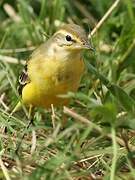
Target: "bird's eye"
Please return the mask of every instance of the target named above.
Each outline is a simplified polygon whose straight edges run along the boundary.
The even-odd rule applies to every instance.
[[[70,35],[66,35],[66,39],[67,41],[71,41],[72,39]]]

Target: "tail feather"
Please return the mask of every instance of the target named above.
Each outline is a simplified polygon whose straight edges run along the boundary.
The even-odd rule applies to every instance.
[[[16,112],[20,110],[22,106],[21,102],[19,101],[12,111],[11,110],[10,116],[11,116]]]

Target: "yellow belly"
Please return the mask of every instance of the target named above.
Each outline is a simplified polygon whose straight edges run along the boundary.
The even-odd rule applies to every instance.
[[[47,108],[52,104],[56,106],[66,105],[69,101],[69,99],[61,97],[59,96],[67,94],[70,91],[74,92],[77,91],[83,71],[84,71],[84,65],[83,60],[74,60],[72,61],[70,60],[65,62],[53,61],[47,61],[43,63],[39,63],[40,67],[36,66],[31,63],[31,65],[29,71],[29,75],[31,78],[31,82],[26,85],[23,89],[22,94],[22,99],[24,103],[24,104],[28,105],[41,106]],[[32,73],[35,72],[34,74]]]

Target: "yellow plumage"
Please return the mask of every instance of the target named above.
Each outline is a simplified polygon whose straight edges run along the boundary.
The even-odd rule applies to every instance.
[[[50,107],[51,104],[55,105],[53,106],[63,105],[67,103],[67,99],[58,96],[65,94],[70,91],[76,91],[79,85],[80,79],[83,72],[84,66],[83,61],[80,59],[73,59],[66,61],[61,62],[54,59],[50,60],[45,60],[45,58],[43,59],[37,59],[29,61],[28,68],[28,73],[30,78],[31,76],[31,82],[26,85],[25,86],[22,91],[22,97],[24,104],[31,104],[35,106],[42,106],[46,108]],[[35,64],[37,61],[39,65],[35,66]]]

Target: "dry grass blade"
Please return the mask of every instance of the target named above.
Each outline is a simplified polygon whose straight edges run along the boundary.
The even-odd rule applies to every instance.
[[[97,31],[103,24],[111,14],[116,7],[117,7],[120,2],[120,0],[116,0],[108,10],[102,18],[91,32],[89,35],[89,38],[94,35]]]
[[[8,171],[3,162],[1,158],[0,159],[0,165],[6,180],[11,180],[10,176],[9,175]]]
[[[102,129],[100,127],[96,126],[95,125],[95,124],[90,121],[86,118],[78,114],[74,111],[70,109],[65,106],[64,105],[63,111],[64,113],[72,117],[77,120],[79,120],[81,123],[89,125],[93,127],[94,127],[94,129],[98,131],[100,134],[102,131]]]
[[[5,96],[5,93],[3,93],[0,97],[0,103],[4,108],[6,112],[9,111],[9,107],[5,104],[4,100]]]
[[[10,49],[0,49],[0,53],[10,54],[13,53],[18,53],[30,51],[34,50],[36,47],[35,46],[31,46],[31,47],[22,48]]]
[[[25,61],[23,60],[19,60],[13,57],[8,56],[0,55],[0,61],[4,62],[9,63],[17,64],[20,63],[24,65],[25,65]]]
[[[8,14],[11,19],[13,19],[13,21],[18,22],[21,20],[21,19],[15,11],[13,7],[10,5],[6,3],[5,3],[3,7],[4,7],[5,12]]]
[[[91,126],[98,132],[101,134],[101,133],[104,134],[102,128],[101,128],[97,126],[86,118],[78,114],[74,111],[64,106],[63,112],[68,115],[84,124]],[[118,137],[116,137],[116,140],[119,145],[124,147],[125,145],[124,141],[122,139]],[[131,145],[132,144],[129,144],[129,148],[132,150],[135,150],[135,146]],[[112,140],[112,135],[110,134],[105,135],[106,137]]]
[[[36,135],[36,131],[34,129],[32,132],[32,144],[30,153],[33,154],[36,148],[36,142],[37,144]]]

